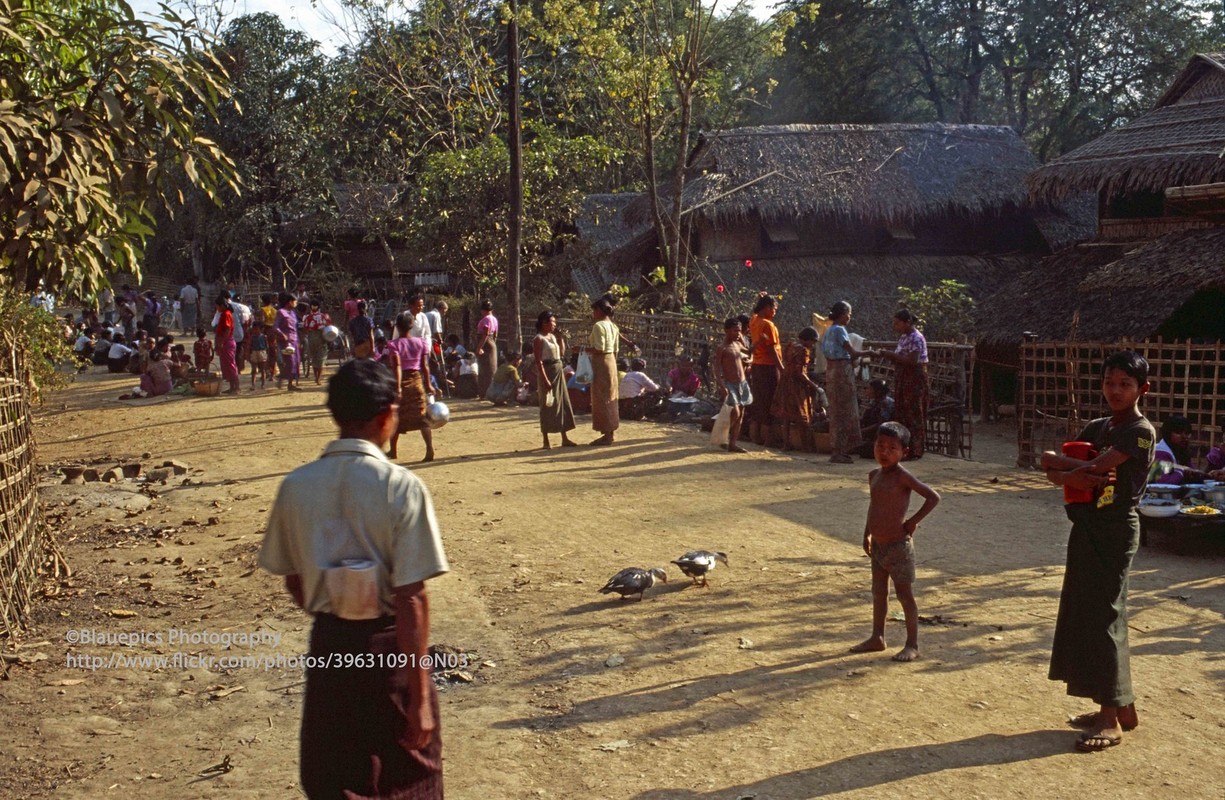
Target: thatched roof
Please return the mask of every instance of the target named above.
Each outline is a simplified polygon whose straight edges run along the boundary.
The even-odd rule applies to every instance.
[[[1196,55],[1150,112],[1037,169],[1027,180],[1032,196],[1050,201],[1081,190],[1112,194],[1135,192],[1159,192],[1171,186],[1211,183],[1225,179],[1225,53]]]
[[[1010,127],[932,124],[828,125],[793,125],[750,127],[703,133],[691,157],[691,176],[684,191],[684,209],[719,226],[755,218],[765,222],[815,218],[834,218],[871,223],[904,223],[944,215],[996,215],[1026,206],[1023,177],[1038,164],[1027,145]]]
[[[629,225],[624,218],[624,211],[632,203],[642,197],[642,193],[624,192],[612,194],[594,194],[584,197],[580,213],[575,220],[575,226],[581,239],[588,242],[596,252],[607,253],[615,250],[625,245],[646,228],[647,224]]]
[[[1225,289],[1225,227],[1177,232],[1126,251],[1127,245],[1071,249],[1044,260],[1038,267],[1015,278],[980,305],[978,344],[1006,349],[1019,344],[1026,330],[1045,340],[1063,340],[1072,337],[1087,341],[1139,340],[1157,335],[1198,292]]]
[[[899,285],[914,288],[936,284],[945,279],[954,279],[968,284],[971,297],[984,297],[993,292],[1011,276],[1030,267],[1035,259],[1022,256],[985,257],[967,256],[838,255],[795,258],[755,259],[751,270],[746,269],[741,261],[719,263],[699,271],[697,284],[706,297],[709,307],[713,300],[713,286],[722,281],[729,296],[743,295],[742,290],[763,291],[783,295],[776,321],[783,330],[795,331],[809,324],[813,311],[827,316],[831,305],[841,299],[850,302],[854,310],[851,328],[865,337],[877,339],[893,339],[892,316],[896,311]],[[750,308],[736,309],[747,313]]]

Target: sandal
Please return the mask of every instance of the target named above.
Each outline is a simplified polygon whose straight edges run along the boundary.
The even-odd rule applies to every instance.
[[[1104,732],[1099,733],[1082,735],[1076,742],[1075,749],[1082,752],[1098,752],[1121,744],[1124,737],[1111,735]]]

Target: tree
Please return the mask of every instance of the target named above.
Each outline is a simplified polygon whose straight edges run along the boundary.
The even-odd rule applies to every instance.
[[[825,0],[819,16],[795,27],[780,67],[783,76],[775,107],[761,117],[768,121],[841,122],[941,122],[1010,125],[1025,137],[1042,160],[1063,154],[1148,108],[1193,52],[1209,47],[1209,12],[1220,4],[1199,0]]]
[[[638,161],[664,268],[664,304],[677,310],[685,305],[691,259],[683,198],[693,131],[733,124],[748,104],[759,102],[762,89],[773,86],[762,74],[781,49],[786,31],[797,21],[794,11],[783,12],[766,22],[758,22],[748,13],[747,2],[735,2],[725,14],[700,0],[626,0],[600,14],[591,14],[580,0],[565,0],[546,6],[548,18],[559,32],[554,45],[559,51],[574,51],[587,62],[594,91],[609,96],[608,111],[638,137],[631,156]]]
[[[289,246],[311,242],[319,231],[326,229],[332,208],[331,194],[337,171],[332,154],[338,114],[336,85],[328,59],[319,52],[317,44],[301,33],[287,29],[275,14],[262,13],[235,18],[223,31],[215,58],[230,74],[234,96],[221,104],[213,135],[234,161],[243,183],[243,193],[227,195],[222,209],[207,209],[194,236],[210,238],[224,260],[262,269],[276,288],[284,288]]]
[[[427,157],[408,205],[415,210],[409,221],[409,236],[414,248],[427,259],[452,266],[466,289],[485,296],[504,281],[507,249],[509,155],[505,141],[493,136],[478,146],[461,151],[441,152]],[[580,207],[587,180],[617,155],[613,150],[589,137],[564,138],[547,129],[529,129],[524,146],[524,173],[523,268],[527,271],[542,268],[546,254],[553,248],[561,222],[574,218]]]
[[[107,273],[126,269],[139,274],[141,255],[155,208],[169,190],[178,198],[170,179],[178,171],[207,198],[215,197],[219,188],[238,191],[232,164],[213,141],[200,135],[199,128],[227,95],[226,74],[201,47],[194,24],[167,11],[154,24],[136,20],[130,7],[118,0],[87,0],[48,6],[28,0],[0,0],[0,241],[0,276],[18,289],[29,290],[41,280],[54,289],[75,291],[88,296],[107,283]]]

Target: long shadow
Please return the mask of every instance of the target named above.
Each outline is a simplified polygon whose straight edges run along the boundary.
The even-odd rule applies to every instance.
[[[1041,730],[1012,735],[986,734],[953,742],[919,745],[863,753],[821,765],[709,792],[686,788],[652,789],[634,795],[633,800],[711,800],[719,798],[757,797],[784,800],[819,797],[893,784],[915,777],[951,770],[1026,762],[1063,755],[1069,752],[1069,736],[1066,731]]]

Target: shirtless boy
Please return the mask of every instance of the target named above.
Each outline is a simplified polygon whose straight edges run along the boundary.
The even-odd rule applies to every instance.
[[[873,632],[867,640],[851,648],[851,652],[878,652],[887,648],[884,635],[888,598],[888,583],[892,578],[896,595],[904,610],[907,638],[904,648],[893,657],[895,661],[908,662],[919,658],[917,639],[918,613],[913,591],[915,575],[915,559],[912,539],[919,522],[927,516],[940,500],[938,493],[916,478],[900,464],[909,451],[910,432],[898,422],[885,422],[878,428],[873,454],[880,467],[869,474],[870,502],[863,540],[863,548],[872,561],[873,613]],[[912,491],[924,499],[923,505],[913,516],[907,517]]]
[[[725,343],[716,351],[717,365],[717,375],[722,393],[726,395],[725,404],[731,407],[730,426],[726,448],[729,453],[746,453],[745,449],[737,444],[738,437],[743,419],[745,406],[752,403],[750,386],[745,374],[744,360],[745,352],[743,344],[741,323],[739,319],[733,317],[725,321]]]

